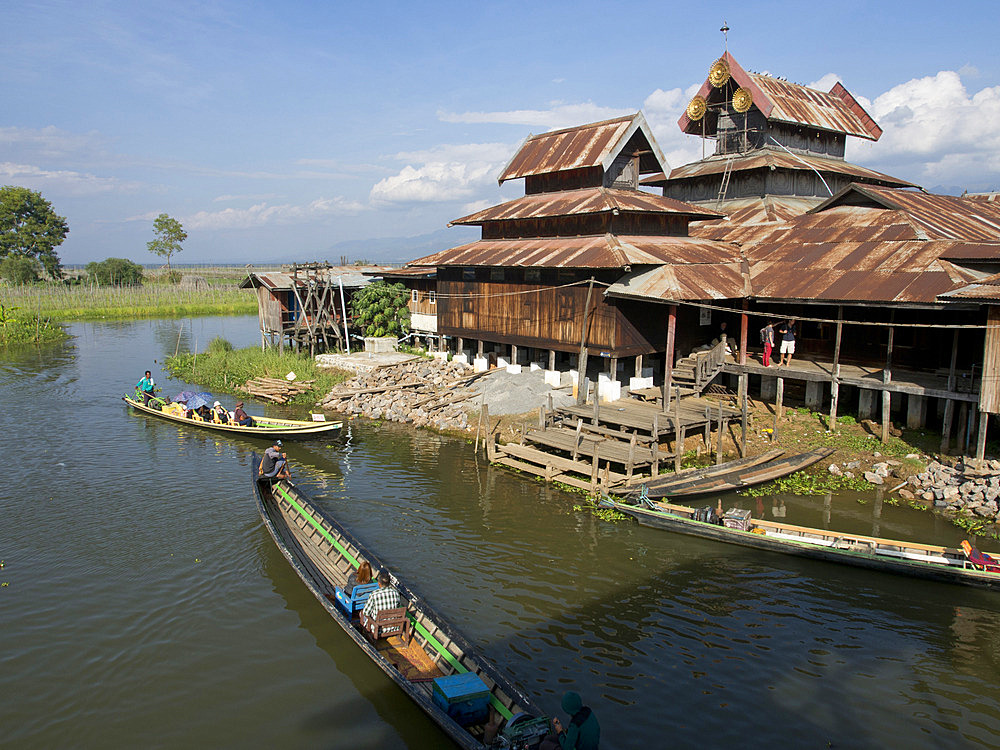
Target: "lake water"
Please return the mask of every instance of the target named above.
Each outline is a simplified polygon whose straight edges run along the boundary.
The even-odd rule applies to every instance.
[[[736,747],[1000,747],[1000,595],[747,550],[642,528],[630,521],[609,524],[573,507],[580,498],[477,461],[470,443],[396,425],[353,421],[341,436],[291,444],[288,450],[297,479],[541,706],[556,713],[562,692],[576,688],[600,718],[605,747],[731,748]],[[156,363],[178,348],[202,348],[218,334],[240,347],[257,341],[256,317],[74,324],[70,344],[0,354],[0,433],[6,437],[8,474],[0,498],[0,747],[438,748],[449,741],[343,634],[297,578],[260,524],[249,487],[249,455],[264,443],[213,436],[129,411],[120,400],[148,368],[170,394],[189,386],[166,378]],[[724,498],[724,502],[797,523],[953,545],[963,534],[930,514],[880,503],[870,494],[828,497]],[[301,414],[303,409],[251,406],[251,413]]]

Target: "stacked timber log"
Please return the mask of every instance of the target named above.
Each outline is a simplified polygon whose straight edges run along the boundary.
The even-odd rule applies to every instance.
[[[277,403],[287,403],[290,399],[311,389],[316,380],[293,381],[277,378],[258,377],[250,380],[243,386],[236,388],[257,398],[268,400]]]
[[[468,421],[465,411],[469,401],[479,396],[479,390],[471,385],[478,377],[466,365],[434,359],[410,361],[395,365],[384,366],[368,373],[361,374],[335,388],[316,405],[323,408],[348,414],[431,427],[438,429],[468,429]]]

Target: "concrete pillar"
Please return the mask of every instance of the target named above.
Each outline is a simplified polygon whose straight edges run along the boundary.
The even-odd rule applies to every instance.
[[[549,350],[548,355],[548,370],[553,371],[556,369],[556,350]]]
[[[777,390],[777,376],[762,376],[761,381],[761,399],[765,401],[772,401],[776,398]]]
[[[923,428],[926,424],[927,408],[927,398],[925,397],[912,394],[907,394],[907,412],[906,423],[908,428],[913,429]]]
[[[822,409],[824,390],[824,383],[820,381],[811,381],[806,381],[805,402],[806,407],[813,410],[818,410]]]
[[[859,398],[858,415],[860,419],[872,419],[875,415],[876,396],[878,392],[870,389],[859,389]]]

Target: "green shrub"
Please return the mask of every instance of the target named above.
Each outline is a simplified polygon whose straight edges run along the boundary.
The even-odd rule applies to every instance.
[[[222,354],[233,351],[233,345],[227,340],[221,336],[217,336],[211,340],[208,346],[208,352],[214,354]]]
[[[41,265],[36,259],[21,255],[11,255],[4,257],[0,263],[0,278],[15,284],[24,284],[38,281],[42,270]]]
[[[93,283],[110,286],[133,286],[142,284],[143,270],[141,266],[127,259],[117,258],[108,258],[103,261],[87,263],[86,270],[89,280]]]

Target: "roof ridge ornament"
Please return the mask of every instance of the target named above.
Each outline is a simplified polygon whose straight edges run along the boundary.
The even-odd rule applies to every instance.
[[[716,88],[721,88],[730,80],[730,68],[727,61],[721,57],[712,64],[709,72],[708,79],[712,86]]]

